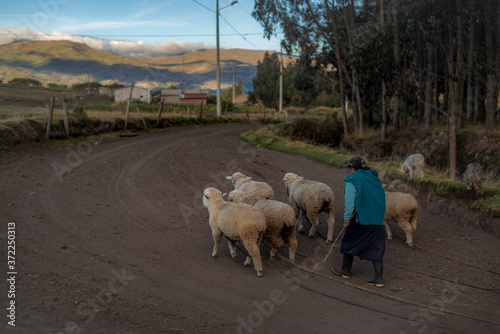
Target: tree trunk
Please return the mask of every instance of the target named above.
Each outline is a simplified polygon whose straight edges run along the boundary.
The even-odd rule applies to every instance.
[[[339,77],[340,98],[342,118],[344,131],[344,136],[348,136],[350,132],[348,128],[347,119],[347,114],[346,107],[344,101],[344,86],[342,66],[343,62],[341,56],[339,35],[338,33],[336,21],[335,14],[328,4],[328,0],[325,0],[325,6],[327,7],[332,19],[332,26],[334,33],[335,39],[335,43],[334,47],[337,64],[337,70]],[[310,6],[308,1],[307,3],[309,7]]]
[[[359,127],[358,117],[357,108],[356,89],[355,85],[354,84],[354,73],[352,73],[352,92],[351,90],[352,98],[352,103],[354,130],[352,131],[356,134]]]
[[[428,47],[427,68],[426,83],[425,102],[424,121],[424,129],[429,129],[430,128],[432,112],[431,110],[432,98],[432,73],[433,63],[432,63],[434,51],[433,50],[433,44],[429,42]]]
[[[449,113],[450,109],[450,100],[449,96],[450,96],[449,92],[450,82],[451,79],[448,77],[445,78],[444,88],[443,101],[443,105],[442,110],[443,110],[447,113]],[[448,121],[447,119],[446,122]]]
[[[381,139],[384,140],[387,138],[386,109],[386,86],[385,81],[383,81],[382,86],[382,91],[381,104],[382,108],[381,117]]]
[[[356,128],[360,136],[363,136],[363,124],[362,109],[361,96],[358,88],[356,71],[357,70],[353,69],[352,74],[353,79],[352,80],[353,96],[355,96],[358,115],[358,125]],[[349,44],[349,49],[351,50],[353,49],[352,36],[351,26],[354,22],[354,4],[349,0],[350,18],[352,19],[348,19],[347,10],[345,3],[345,0],[342,0],[343,8],[343,12],[345,21]],[[354,114],[357,111],[353,110]]]
[[[400,71],[400,59],[399,30],[398,19],[399,21],[398,14],[398,2],[394,0],[392,3],[392,17],[394,40],[394,51],[395,67],[395,71],[396,77],[399,77]],[[393,125],[395,129],[400,129],[399,112],[399,90],[397,85],[399,80],[396,80],[396,87],[394,95],[393,116]]]
[[[433,83],[434,88],[433,105],[439,108],[440,104],[439,105],[439,100],[440,92],[438,87],[438,83],[437,66],[438,68],[437,62],[438,64],[437,55],[437,47],[433,47],[434,51],[433,57],[434,71],[434,85]],[[437,125],[441,124],[440,123],[440,120],[442,116],[440,112],[436,109],[435,112],[435,120]]]
[[[475,37],[475,23],[473,19],[470,24],[469,39],[469,44],[467,64],[467,84],[466,113],[466,117],[465,122],[467,126],[472,123],[474,112],[474,83],[475,79],[474,70],[474,59]]]
[[[492,30],[493,20],[493,14],[491,10],[493,8],[488,8],[485,13],[486,18],[485,22],[486,36],[486,46],[487,68],[487,82],[486,86],[487,94],[486,92],[487,104],[486,109],[485,132],[488,133],[494,129],[496,105],[495,96],[494,73],[494,63],[493,34]]]
[[[463,60],[463,34],[462,11],[462,0],[457,0],[457,26],[456,49],[457,54],[456,58],[455,77],[457,78],[456,87],[456,99],[457,121],[457,128],[463,128],[464,121],[465,117],[463,105],[463,95],[464,79],[463,75],[464,71]]]
[[[474,111],[473,115],[472,122],[475,123],[478,121],[480,109],[480,104],[482,101],[480,98],[481,86],[479,80],[475,79],[477,80],[474,80]]]
[[[362,136],[363,136],[363,123],[362,106],[361,101],[360,92],[357,86],[356,72],[354,69],[353,73],[354,81],[354,87],[356,94],[357,105],[358,113],[358,117],[359,129],[358,127],[359,135]]]
[[[457,156],[456,125],[456,104],[455,89],[454,75],[455,71],[454,67],[453,50],[453,38],[452,25],[450,20],[449,27],[449,39],[447,49],[444,50],[446,55],[448,66],[449,82],[448,80],[449,86],[450,101],[451,107],[449,113],[449,124],[450,150],[449,154],[450,178],[455,181],[456,177]]]

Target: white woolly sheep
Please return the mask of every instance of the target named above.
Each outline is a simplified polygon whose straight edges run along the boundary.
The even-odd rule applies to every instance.
[[[234,190],[229,193],[228,197],[231,202],[240,203],[244,203],[255,206],[257,208],[263,213],[266,218],[267,229],[263,236],[269,240],[273,247],[270,252],[271,259],[275,256],[284,243],[289,246],[289,259],[293,264],[295,261],[295,253],[297,248],[296,229],[296,219],[294,211],[289,205],[275,200],[267,200],[263,198],[245,193],[239,190]]]
[[[248,194],[250,194],[268,199],[274,199],[274,194],[271,186],[264,182],[253,181],[252,178],[247,176],[240,172],[237,172],[230,176],[225,177],[229,180],[231,180],[234,190],[239,190],[243,191]]]
[[[328,231],[326,244],[331,244],[333,237],[333,232],[335,220],[334,215],[334,195],[330,187],[323,183],[304,179],[304,178],[293,173],[286,173],[283,180],[289,196],[289,202],[294,211],[299,223],[299,232],[304,230],[302,219],[303,215],[307,214],[312,226],[309,232],[309,237],[313,237],[319,225],[319,214],[323,212],[327,214]]]
[[[392,238],[392,234],[389,226],[388,221],[396,221],[406,234],[406,244],[413,248],[413,237],[416,231],[418,216],[418,204],[414,196],[406,193],[398,192],[385,192],[386,200],[386,209],[384,221],[388,238],[390,241]]]
[[[412,155],[408,156],[405,161],[401,167],[401,169],[404,174],[409,173],[409,177],[413,177],[414,172],[416,172],[420,178],[424,178],[424,172],[425,160],[423,156],[423,155],[417,153]]]
[[[214,259],[217,255],[219,244],[223,235],[233,241],[242,241],[250,256],[247,256],[244,266],[249,266],[252,262],[252,258],[258,277],[262,276],[262,264],[260,252],[260,244],[264,233],[266,229],[266,219],[259,209],[246,204],[231,203],[224,201],[222,192],[214,188],[208,188],[204,190],[203,205],[208,208],[210,216],[209,223],[211,228],[214,241],[214,246],[212,256]],[[233,259],[237,260],[237,255],[233,244],[230,240],[228,244]]]
[[[481,188],[482,184],[483,183],[485,178],[481,165],[477,163],[470,163],[472,164],[468,164],[467,169],[464,174],[463,177],[463,181],[465,184],[468,190],[473,189],[477,190],[477,189]]]

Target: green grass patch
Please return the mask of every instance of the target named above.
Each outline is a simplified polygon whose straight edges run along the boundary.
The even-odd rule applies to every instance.
[[[410,185],[418,189],[425,187],[434,192],[437,196],[445,198],[456,198],[475,199],[471,204],[471,208],[479,210],[484,213],[498,217],[500,216],[500,188],[495,184],[492,186],[485,186],[477,191],[467,189],[464,183],[454,180],[450,180],[446,172],[438,172],[431,170],[425,170],[426,177],[422,179],[416,177],[410,178],[408,174],[403,174],[400,170],[401,162],[392,160],[384,160],[380,161],[370,161],[369,166],[373,169],[377,169],[382,177],[392,180],[397,180]],[[277,126],[271,125],[255,131],[245,132],[239,136],[254,146],[259,146],[291,154],[300,154],[312,160],[325,163],[334,167],[342,168],[352,156],[357,154],[344,149],[334,149],[322,146],[317,146],[300,141],[293,141],[275,134],[279,129]]]
[[[482,197],[477,200],[471,204],[471,208],[480,210],[480,211],[491,215],[495,217],[499,217],[500,215],[500,194],[498,194],[493,196],[487,197]]]
[[[276,136],[272,133],[271,128],[265,128],[262,130],[252,131],[241,134],[240,137],[255,146],[260,146],[279,151],[292,154],[300,154],[312,160],[326,163],[338,167],[342,167],[352,156],[352,154],[344,150],[333,150],[325,147],[313,145],[298,141],[292,141],[282,137]]]

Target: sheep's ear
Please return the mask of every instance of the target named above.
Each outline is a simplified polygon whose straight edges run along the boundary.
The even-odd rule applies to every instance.
[[[232,180],[232,176],[226,176],[226,179],[231,180]]]
[[[386,188],[387,186],[387,184],[383,184],[383,188]]]
[[[252,178],[253,177],[248,177],[248,176],[244,178],[247,180],[251,180]]]
[[[224,197],[229,194],[227,193],[222,193],[222,197]]]

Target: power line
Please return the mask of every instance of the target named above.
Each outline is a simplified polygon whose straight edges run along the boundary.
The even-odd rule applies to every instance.
[[[253,46],[259,50],[262,51],[261,49],[251,42],[246,39],[243,34],[239,33],[225,18],[221,15],[220,16],[232,29],[246,41]]]
[[[90,36],[88,35],[64,34],[52,35],[40,33],[0,33],[0,35],[5,36],[36,36],[59,37],[70,37],[74,36],[79,37],[207,37],[216,36],[216,34],[180,34],[176,35],[154,34],[150,34],[146,35],[142,34],[98,34]],[[226,36],[233,36],[240,35],[238,36],[246,35],[244,36],[253,35],[261,35],[261,33],[242,33],[244,34],[238,32],[234,33],[221,34],[219,35]]]
[[[216,12],[203,4],[196,0],[193,0],[194,2],[209,10],[210,11],[212,11],[213,13],[217,13]]]
[[[219,15],[235,32],[247,42],[260,51],[262,51],[261,49],[251,42],[244,36],[250,34],[243,34],[241,33],[233,26],[219,13]],[[211,11],[215,13],[217,13],[216,12],[203,4],[196,0],[191,0],[194,2]],[[229,36],[231,35],[225,34],[218,34],[221,36]],[[245,8],[242,7],[240,2],[240,5],[247,14],[249,14],[248,13]],[[214,35],[209,35],[212,36]]]

